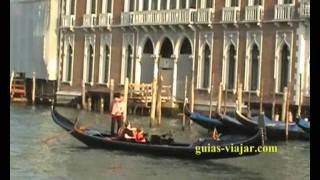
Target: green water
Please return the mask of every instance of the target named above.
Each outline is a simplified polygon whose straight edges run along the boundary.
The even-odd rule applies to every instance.
[[[51,118],[50,113],[50,107],[38,106],[10,105],[10,178],[21,180],[29,179],[36,180],[94,180],[117,179],[121,180],[134,179],[160,179],[158,180],[181,179],[185,180],[192,179],[208,179],[213,180],[238,179],[250,179],[254,180],[265,179],[273,179],[296,180],[310,179],[310,142],[304,141],[274,142],[269,142],[269,144],[278,145],[278,153],[265,153],[255,156],[227,159],[200,161],[194,161],[169,158],[163,158],[128,152],[91,149],[87,147],[72,137],[54,123]],[[148,129],[149,117],[129,116],[128,119],[136,126],[143,126],[145,131],[155,133],[165,133],[171,130],[174,134],[176,141],[190,142],[206,135],[207,131],[194,123],[190,129],[181,132],[181,121],[177,119],[164,119],[161,128]],[[69,118],[74,118],[79,114],[81,124],[90,124],[100,130],[104,130],[110,125],[109,116],[104,114],[91,113],[67,108],[58,108],[59,112]],[[50,137],[56,137],[51,140]]]

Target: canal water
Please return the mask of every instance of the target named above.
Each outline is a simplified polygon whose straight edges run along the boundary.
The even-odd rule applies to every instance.
[[[195,161],[147,156],[130,152],[112,151],[93,149],[87,147],[72,137],[53,122],[50,113],[50,107],[46,106],[36,106],[16,105],[10,104],[10,179],[17,180],[23,180],[27,179],[38,180],[100,180],[113,179],[117,180],[142,179],[153,179],[158,180],[181,179],[185,180],[194,179],[226,180],[231,179],[247,179],[255,180],[272,179],[299,180],[310,179],[310,142],[302,141],[276,142],[269,142],[269,144],[278,145],[278,153],[260,154],[256,156],[217,160]],[[136,126],[143,126],[145,132],[160,133],[164,133],[172,131],[177,141],[189,142],[207,134],[207,131],[195,124],[189,129],[181,132],[181,121],[177,119],[164,119],[161,128],[156,128],[149,130],[148,125],[149,117],[133,116],[131,115],[127,118]],[[73,119],[79,115],[81,124],[94,127],[104,131],[111,122],[106,120],[109,116],[101,114],[59,107],[58,111],[65,116]]]

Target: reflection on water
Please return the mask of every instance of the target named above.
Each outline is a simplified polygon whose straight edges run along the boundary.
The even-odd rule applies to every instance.
[[[278,145],[278,153],[268,154],[262,154],[255,156],[230,159],[200,161],[196,161],[168,158],[163,158],[130,152],[116,151],[111,151],[89,148],[71,137],[53,122],[50,116],[50,107],[38,107],[15,105],[11,105],[10,110],[11,115],[10,120],[10,175],[11,179],[34,179],[71,180],[75,179],[80,180],[119,179],[123,180],[130,179],[204,179],[250,179],[254,180],[261,179],[310,179],[310,142],[296,141],[269,143]],[[153,128],[151,131],[148,127],[148,117],[133,116],[129,116],[129,120],[136,126],[143,126],[144,130],[148,132],[166,133],[170,130],[173,131],[176,141],[180,141],[187,142],[196,140],[198,137],[208,135],[206,130],[194,124],[190,130],[181,131],[181,123],[176,119],[164,119],[161,128]],[[92,123],[97,129],[109,131],[109,117],[105,115],[65,108],[58,108],[59,112],[72,119],[79,115],[82,124]]]

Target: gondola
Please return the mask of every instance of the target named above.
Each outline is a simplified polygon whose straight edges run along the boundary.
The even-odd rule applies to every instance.
[[[192,112],[187,108],[186,104],[184,104],[183,111],[184,114],[194,122],[203,127],[204,128],[212,130],[212,129],[216,128],[219,132],[231,134],[236,133],[234,134],[242,133],[246,133],[244,134],[255,132],[257,131],[257,129],[247,128],[249,127],[245,126],[238,121],[234,118],[229,116],[214,112],[211,117],[211,119],[209,116],[196,112]]]
[[[286,131],[285,129],[286,125],[284,122],[280,121],[273,121],[266,116],[264,116],[264,121],[266,129],[267,138],[271,140],[284,140]],[[289,123],[288,126],[288,139],[295,140],[307,140],[311,137],[307,134],[295,123]],[[245,125],[253,129],[257,129],[259,116],[254,116],[250,118],[247,117],[238,111],[236,111],[235,114],[237,120],[244,125]]]
[[[262,139],[261,132],[257,131],[254,135],[244,140],[229,142],[223,140],[219,141],[214,141],[210,139],[200,139],[196,142],[190,144],[184,143],[178,143],[174,142],[166,143],[156,142],[138,143],[130,141],[123,140],[119,140],[117,137],[113,137],[109,134],[103,133],[95,129],[91,128],[84,128],[80,126],[78,122],[73,122],[69,120],[57,112],[55,108],[52,106],[51,114],[54,122],[67,131],[75,138],[88,146],[92,148],[99,148],[113,150],[122,150],[126,151],[142,153],[151,155],[170,156],[178,158],[191,159],[211,159],[228,158],[255,155],[259,153],[255,150],[262,145]],[[232,147],[230,146],[236,147],[253,146],[253,152],[244,152],[242,155],[235,151],[233,152],[226,152],[226,147]],[[220,146],[222,150],[218,154],[217,152],[205,153],[203,152],[197,155],[195,154],[201,150],[197,148],[203,148],[207,150],[212,150],[212,148]]]
[[[306,133],[310,133],[310,122],[308,121],[302,120],[304,119],[299,118],[296,122],[297,126],[304,130]]]

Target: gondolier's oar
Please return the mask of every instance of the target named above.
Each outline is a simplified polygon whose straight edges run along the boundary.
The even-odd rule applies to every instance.
[[[74,130],[73,128],[72,130],[68,131],[66,132],[68,133],[63,132],[51,137],[47,138],[43,140],[41,140],[41,143],[48,144],[49,141],[50,143],[50,141],[58,139],[62,137],[65,137],[75,131]],[[87,124],[83,126],[80,127],[84,128],[89,128],[94,126],[94,123],[91,123]]]
[[[66,135],[71,133],[75,130],[73,129],[67,132],[68,133],[62,132],[64,133],[59,133],[59,134],[52,137],[47,138],[41,141],[41,143],[45,143],[46,145],[49,141],[53,140],[58,139],[58,138],[66,136]],[[74,123],[74,125],[77,125],[79,120],[80,111],[79,111]],[[87,124],[83,127],[90,127],[94,124],[92,123],[88,124]]]

